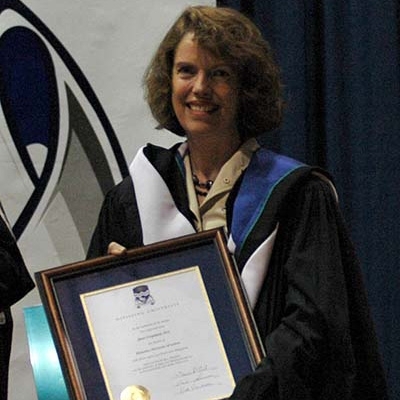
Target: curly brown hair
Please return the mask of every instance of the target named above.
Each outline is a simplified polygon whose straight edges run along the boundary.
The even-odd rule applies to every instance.
[[[279,69],[275,63],[269,43],[263,38],[261,32],[249,19],[239,12],[233,9],[223,7],[193,6],[185,9],[168,31],[158,48],[144,75],[145,96],[154,117],[159,124],[159,128],[165,128],[181,136],[186,136],[176,117],[171,102],[172,88],[171,77],[175,51],[183,36],[189,32],[193,33],[200,46],[215,56],[224,60],[235,72],[238,78],[239,86],[238,126],[242,140],[254,137],[278,127],[282,118],[282,91],[279,73]]]

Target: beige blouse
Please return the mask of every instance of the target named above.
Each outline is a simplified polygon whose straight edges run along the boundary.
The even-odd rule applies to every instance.
[[[186,171],[186,184],[189,201],[189,207],[196,217],[196,229],[198,232],[221,227],[226,227],[226,201],[233,186],[242,173],[247,167],[250,161],[252,155],[260,146],[254,137],[242,144],[242,145],[223,166],[219,172],[212,186],[204,200],[199,207],[192,178],[192,173],[190,159],[190,154],[187,152],[184,157],[184,163]]]

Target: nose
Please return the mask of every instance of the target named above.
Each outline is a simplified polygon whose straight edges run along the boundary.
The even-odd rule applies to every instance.
[[[208,76],[205,72],[201,71],[196,75],[193,86],[193,93],[197,95],[204,95],[202,96],[209,94],[211,90],[210,80]]]

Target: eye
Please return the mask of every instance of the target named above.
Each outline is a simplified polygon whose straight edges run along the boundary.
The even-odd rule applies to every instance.
[[[186,64],[180,64],[182,65],[177,65],[175,69],[178,76],[182,77],[183,78],[187,78],[191,77],[196,73],[195,69],[192,65]]]
[[[233,76],[233,74],[230,68],[226,67],[219,67],[213,70],[212,70],[211,74],[212,78],[217,80],[226,81],[230,80]]]

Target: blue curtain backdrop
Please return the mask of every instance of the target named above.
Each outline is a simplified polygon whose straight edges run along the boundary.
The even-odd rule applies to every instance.
[[[218,6],[229,6],[240,10],[251,18],[261,29],[275,51],[277,60],[281,67],[287,105],[285,120],[280,131],[266,137],[268,144],[284,153],[327,169],[334,175],[344,213],[360,258],[387,376],[391,400],[400,400],[400,184],[400,6],[398,0],[276,0],[230,1],[217,1]]]

